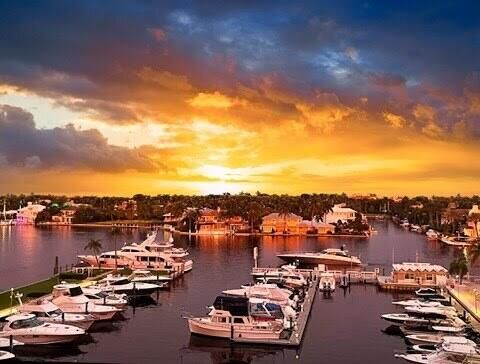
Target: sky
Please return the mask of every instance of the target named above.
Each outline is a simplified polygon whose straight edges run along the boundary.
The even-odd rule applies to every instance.
[[[151,1],[0,1],[0,192],[116,195],[149,194],[195,194],[257,192],[298,194],[313,192],[392,195],[470,195],[479,193],[480,163],[480,3],[473,1],[223,1],[219,2]]]

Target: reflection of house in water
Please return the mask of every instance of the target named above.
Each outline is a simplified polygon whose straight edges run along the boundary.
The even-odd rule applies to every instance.
[[[275,357],[285,359],[285,350],[279,347],[267,346],[256,346],[234,345],[227,341],[220,340],[213,338],[204,337],[195,335],[191,335],[189,345],[181,351],[182,363],[184,360],[189,363],[188,358],[190,353],[195,359],[198,352],[210,353],[210,362],[213,364],[224,364],[229,363],[248,364],[259,361],[263,358],[272,357],[270,361],[275,362]]]
[[[314,232],[320,234],[333,234],[335,230],[334,226],[326,223],[307,220],[303,220],[302,217],[292,213],[284,214],[276,213],[272,213],[262,218],[261,232],[265,233],[278,233],[301,234],[306,234],[309,232]]]
[[[221,209],[213,210],[215,209],[204,208],[199,211],[199,217],[197,223],[197,233],[207,235],[224,235],[242,231],[246,231],[249,227],[247,223],[243,218],[239,216],[229,217],[221,217]]]

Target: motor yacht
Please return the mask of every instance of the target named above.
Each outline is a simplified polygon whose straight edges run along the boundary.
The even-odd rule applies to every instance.
[[[428,299],[439,296],[439,294],[436,289],[432,288],[419,288],[419,289],[415,291],[416,296],[422,298],[428,298]]]
[[[289,303],[289,299],[292,294],[292,292],[286,289],[282,289],[275,285],[269,284],[257,284],[253,286],[245,286],[239,289],[235,289],[222,291],[223,294],[231,296],[238,296],[250,298],[257,298],[266,299],[270,301],[281,305],[285,305]]]
[[[410,344],[415,345],[421,345],[425,344],[434,345],[438,344],[442,342],[443,337],[447,336],[447,334],[438,332],[436,333],[421,333],[406,335],[405,338]]]
[[[90,287],[81,288],[84,294],[89,300],[97,305],[101,305],[112,306],[117,308],[122,309],[128,304],[127,295],[118,293],[107,293],[95,288]]]
[[[461,352],[470,354],[474,354],[478,353],[478,348],[475,342],[464,337],[456,336],[444,336],[440,338],[439,342],[434,344],[430,343],[426,344],[417,344],[412,347],[414,351],[425,353],[431,353],[436,352],[442,350],[446,352]]]
[[[441,234],[432,229],[429,229],[425,234],[428,240],[435,241],[440,239],[441,235]]]
[[[297,271],[297,266],[288,264],[287,265],[283,265],[279,268],[253,268],[251,275],[257,278],[262,278],[266,279],[269,278],[273,278],[284,279],[289,281],[290,285],[295,286],[303,286],[307,284],[305,277],[301,273]]]
[[[34,314],[41,322],[60,323],[75,326],[83,329],[86,331],[91,327],[95,320],[93,316],[88,314],[78,314],[66,313],[53,303],[46,300],[41,300],[33,301],[23,304],[19,298],[20,304],[18,310],[19,312],[30,313]]]
[[[451,246],[464,247],[470,246],[471,245],[475,242],[475,238],[464,236],[443,236],[440,240],[441,242]]]
[[[417,299],[408,299],[410,300],[395,301],[391,303],[394,305],[402,306],[406,307],[410,306],[421,307],[451,307],[443,305],[441,302],[427,300]]]
[[[207,317],[193,317],[187,318],[190,332],[194,334],[219,338],[232,339],[242,338],[243,339],[272,340],[279,339],[284,330],[282,321],[278,320],[256,320],[251,316],[243,315],[239,316],[233,315],[227,310],[220,310],[214,308],[209,313]]]
[[[158,274],[154,274],[148,270],[134,270],[130,276],[128,276],[128,280],[131,282],[152,283],[158,285],[162,288],[167,286],[172,279],[169,275]]]
[[[11,336],[16,340],[29,345],[41,345],[67,343],[74,341],[80,338],[85,334],[85,330],[71,325],[41,322],[34,314],[24,313],[20,313],[6,318],[6,322],[2,329],[0,332],[0,336],[6,337]]]
[[[335,289],[336,282],[334,274],[330,272],[325,272],[320,274],[319,289],[320,291],[327,292],[333,292]]]
[[[6,362],[14,359],[15,357],[15,355],[9,352],[0,350],[0,361],[2,361]]]
[[[104,305],[98,305],[87,298],[78,284],[60,284],[53,287],[52,302],[62,309],[64,312],[73,313],[80,313],[91,314],[95,319],[97,321],[111,320],[115,316],[117,312],[121,312],[121,310],[115,307]]]
[[[445,318],[457,316],[457,313],[454,307],[433,307],[411,306],[404,307],[406,312],[412,314],[425,317],[436,318]]]
[[[137,282],[130,282],[127,277],[110,275],[106,275],[108,276],[99,281],[96,285],[92,286],[92,288],[96,288],[106,293],[116,293],[125,294],[128,296],[135,296],[150,295],[162,287],[156,284]]]
[[[405,313],[392,313],[390,314],[385,314],[381,315],[381,318],[385,320],[399,324],[409,323],[420,324],[433,324],[440,323],[440,320],[436,319],[431,319],[420,317],[413,316],[409,314]]]
[[[304,264],[314,264],[316,265],[321,264],[339,266],[339,265],[348,266],[357,266],[362,264],[361,260],[358,257],[350,255],[347,250],[341,249],[332,249],[326,249],[320,252],[310,252],[288,253],[277,254],[277,258],[278,257],[288,262],[292,262],[297,261]]]

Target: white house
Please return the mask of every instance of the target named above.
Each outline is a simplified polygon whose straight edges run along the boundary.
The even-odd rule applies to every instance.
[[[473,205],[472,209],[468,212],[469,220],[467,223],[467,227],[464,230],[464,234],[470,237],[476,238],[480,238],[480,221],[477,221],[477,223],[475,227],[475,222],[471,217],[474,213],[478,216],[480,214],[480,210],[478,205]],[[475,228],[478,230],[475,233]]]
[[[353,209],[346,207],[345,203],[340,204],[333,205],[332,211],[324,215],[323,222],[329,224],[333,223],[337,223],[339,220],[343,223],[355,220],[356,216],[358,212]]]
[[[27,206],[18,209],[17,214],[16,223],[19,224],[26,224],[30,225],[35,223],[35,220],[38,214],[46,208],[45,206],[38,204],[32,204],[32,202],[28,202]]]

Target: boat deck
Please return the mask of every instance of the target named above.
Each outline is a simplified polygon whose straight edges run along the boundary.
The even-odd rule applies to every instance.
[[[301,310],[296,321],[294,323],[294,328],[288,338],[266,340],[262,339],[252,339],[237,337],[233,336],[231,339],[233,342],[255,344],[285,346],[296,347],[300,346],[310,315],[312,306],[315,299],[318,288],[319,280],[319,275],[318,272],[312,276],[312,280],[310,281],[310,285],[305,295],[304,303],[302,303]]]

